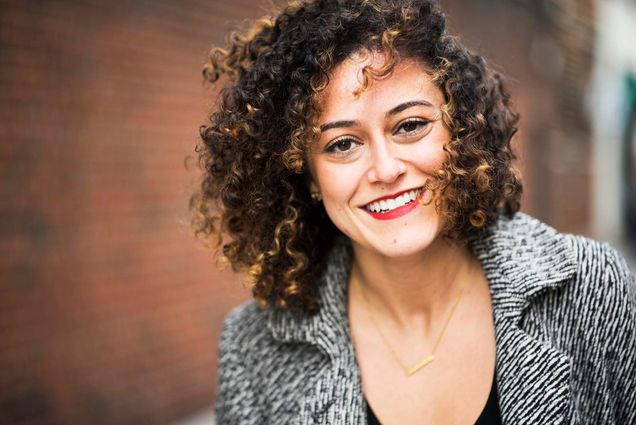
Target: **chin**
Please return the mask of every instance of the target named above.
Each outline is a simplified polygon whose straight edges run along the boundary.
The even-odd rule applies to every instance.
[[[405,257],[420,254],[437,244],[441,238],[439,228],[436,226],[418,232],[413,230],[401,232],[392,236],[388,235],[372,242],[369,248],[374,251],[383,256],[396,258],[401,257]]]
[[[405,242],[401,243],[398,241],[397,243],[384,246],[382,250],[378,250],[383,256],[396,258],[413,256],[423,252],[432,245],[432,241],[410,242]]]

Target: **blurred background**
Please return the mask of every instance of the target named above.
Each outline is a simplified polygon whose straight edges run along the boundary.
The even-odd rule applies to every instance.
[[[0,424],[87,424],[106,425],[213,424],[211,409],[215,398],[217,345],[223,318],[232,307],[249,298],[239,276],[215,270],[212,255],[190,234],[187,202],[200,177],[192,152],[214,98],[214,90],[202,84],[201,67],[209,47],[222,43],[229,30],[271,10],[271,4],[263,1],[144,0],[0,1]],[[612,243],[634,264],[636,249],[636,3],[632,0],[441,0],[452,31],[506,75],[523,120],[517,143],[526,185],[522,209],[562,231],[579,233]]]

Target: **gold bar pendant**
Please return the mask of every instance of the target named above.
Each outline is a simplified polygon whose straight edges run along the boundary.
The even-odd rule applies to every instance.
[[[409,376],[413,374],[434,360],[434,356],[435,355],[431,354],[425,357],[416,364],[407,370],[407,375],[410,375]]]

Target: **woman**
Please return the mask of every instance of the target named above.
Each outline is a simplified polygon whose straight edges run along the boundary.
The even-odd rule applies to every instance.
[[[610,246],[581,237],[563,234],[518,211],[522,188],[510,144],[518,120],[500,76],[445,31],[444,15],[428,0],[316,0],[287,6],[275,19],[258,21],[247,33],[232,35],[227,49],[214,49],[203,73],[208,80],[226,79],[219,106],[201,133],[203,143],[198,150],[205,173],[201,190],[192,197],[195,231],[204,237],[215,236],[225,259],[248,276],[255,300],[238,307],[227,317],[221,338],[217,411],[219,424],[297,423],[302,424],[493,424],[636,423],[636,288],[624,259]]]

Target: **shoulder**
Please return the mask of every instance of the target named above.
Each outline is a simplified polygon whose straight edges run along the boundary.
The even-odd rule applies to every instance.
[[[576,268],[575,281],[577,295],[584,303],[585,310],[580,312],[585,315],[592,315],[597,322],[604,325],[610,337],[619,328],[629,327],[633,329],[636,322],[636,280],[624,257],[618,250],[608,243],[595,240],[580,235],[565,235],[566,239],[571,245],[574,252]]]
[[[233,309],[225,318],[219,348],[218,378],[216,410],[219,423],[235,423],[246,424],[267,422],[266,418],[276,418],[282,422],[296,414],[300,408],[298,395],[306,393],[312,387],[314,378],[328,365],[328,358],[312,345],[289,339],[282,339],[273,332],[271,320],[272,309],[261,309],[256,301],[251,300]],[[289,314],[280,316],[288,318]]]
[[[634,275],[630,269],[625,258],[618,250],[608,243],[599,241],[586,237],[578,235],[564,234],[565,240],[572,246],[575,259],[577,281],[586,286],[595,300],[597,305],[604,304],[614,305],[616,303],[631,305],[632,310],[636,301],[636,292]]]
[[[221,355],[230,352],[234,352],[242,356],[252,351],[254,347],[262,344],[263,339],[267,339],[269,335],[265,324],[266,320],[266,311],[261,309],[255,300],[249,300],[234,308],[228,313],[224,320],[220,343],[220,351]]]
[[[561,328],[565,337],[561,338],[563,347],[568,347],[575,368],[573,379],[581,395],[586,393],[590,403],[582,403],[588,416],[595,414],[592,406],[596,403],[601,403],[598,394],[609,394],[602,407],[597,407],[613,417],[616,423],[636,423],[636,388],[632,377],[636,375],[636,280],[625,259],[614,247],[607,243],[576,235],[566,235],[567,240],[573,248],[576,259],[576,273],[563,294],[567,302],[563,304]]]
[[[255,385],[258,381],[257,370],[253,366],[254,360],[258,358],[257,351],[263,340],[267,338],[267,333],[264,328],[262,318],[264,314],[255,300],[250,300],[234,308],[225,318],[218,349],[217,391],[216,408],[217,414],[223,423],[237,423],[242,421],[235,419],[254,409],[245,407],[243,403],[255,403],[261,397]],[[236,420],[228,420],[232,417]]]
[[[234,363],[242,365],[253,365],[266,363],[270,366],[279,363],[284,364],[288,357],[293,357],[296,352],[303,349],[306,345],[295,340],[293,332],[291,336],[286,333],[281,334],[276,328],[277,320],[283,321],[286,325],[293,326],[297,324],[296,319],[297,311],[274,311],[271,307],[263,310],[255,300],[249,300],[231,310],[225,318],[221,335],[219,349],[219,355],[222,365],[225,359],[234,359]],[[292,331],[299,330],[293,327]],[[250,366],[248,369],[253,370]]]
[[[494,234],[496,239],[506,239],[506,243],[497,243],[504,248],[510,249],[515,256],[527,256],[530,261],[526,262],[523,266],[533,267],[539,267],[545,263],[550,264],[551,268],[558,268],[565,263],[573,265],[576,277],[592,284],[605,283],[618,292],[633,297],[634,276],[622,254],[609,243],[596,240],[585,236],[561,232],[547,224],[527,214],[519,212],[512,218],[502,217],[497,224]]]

